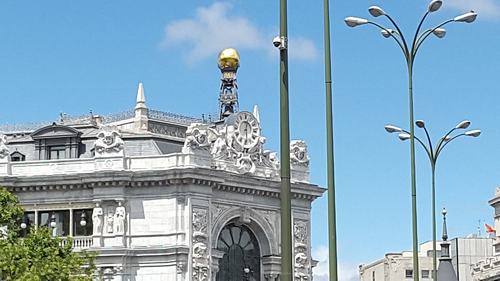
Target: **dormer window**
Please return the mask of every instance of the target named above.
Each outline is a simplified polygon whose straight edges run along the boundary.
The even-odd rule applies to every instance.
[[[35,147],[36,153],[35,157],[39,160],[52,160],[63,159],[78,158],[82,152],[80,151],[81,143],[80,137],[82,133],[73,128],[53,123],[51,126],[41,128],[31,134],[31,136],[35,142]]]
[[[25,161],[25,155],[17,151],[13,152],[10,156],[11,161],[14,162]]]

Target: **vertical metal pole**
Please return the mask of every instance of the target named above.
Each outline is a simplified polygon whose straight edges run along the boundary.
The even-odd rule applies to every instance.
[[[412,208],[412,219],[413,241],[413,281],[419,281],[419,271],[418,248],[418,242],[417,221],[416,180],[415,150],[414,123],[413,100],[413,58],[415,58],[411,55],[407,57],[408,63],[409,91],[409,98],[410,140],[411,171],[411,186]]]
[[[329,240],[329,281],[338,281],[337,264],[337,243],[336,222],[335,189],[334,166],[334,155],[333,132],[333,119],[331,77],[331,54],[330,37],[329,0],[324,0],[324,41],[325,63],[325,78],[326,112],[326,123],[327,145],[327,169],[328,191],[328,218]]]
[[[280,0],[280,37],[285,39],[284,48],[280,48],[280,143],[281,165],[281,191],[280,195],[281,205],[281,275],[280,281],[293,281],[293,269],[292,258],[293,254],[292,241],[291,195],[290,172],[290,150],[289,145],[290,141],[289,126],[289,105],[288,82],[288,62],[287,39],[287,0]]]
[[[436,160],[438,160],[434,158],[431,163],[432,177],[432,220],[433,242],[433,281],[437,281],[437,259],[436,244],[437,237],[436,216],[436,198],[435,177],[435,170]]]

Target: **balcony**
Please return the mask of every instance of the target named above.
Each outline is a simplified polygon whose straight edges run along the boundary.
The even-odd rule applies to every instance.
[[[68,239],[71,238],[73,241],[73,249],[76,250],[82,250],[90,248],[93,244],[93,240],[92,236],[76,236],[76,237],[61,237],[61,246],[65,246],[68,242]]]

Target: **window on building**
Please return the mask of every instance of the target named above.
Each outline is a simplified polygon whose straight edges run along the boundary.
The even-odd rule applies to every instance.
[[[43,211],[38,213],[39,226],[44,227],[50,227],[54,236],[69,236],[69,231],[70,221],[69,210],[59,210],[57,211]]]
[[[26,237],[29,233],[32,228],[35,227],[35,213],[33,212],[26,212],[23,217],[20,223],[19,223],[21,228],[20,235],[22,237]]]
[[[73,128],[62,125],[55,124],[41,128],[32,133],[31,136],[35,143],[35,159],[40,160],[52,160],[63,159],[78,158],[83,153],[84,148],[81,144],[81,132]]]
[[[421,274],[422,278],[430,278],[430,270],[422,270]]]
[[[92,234],[93,229],[92,220],[92,209],[85,209],[83,210],[74,210],[73,213],[73,236],[91,236]]]
[[[372,274],[372,281],[376,281],[375,276],[375,271],[373,271]]]
[[[49,160],[60,159],[65,159],[66,157],[65,150],[66,150],[65,146],[59,145],[55,146],[49,146],[48,149],[48,158]]]
[[[25,155],[17,151],[13,152],[10,156],[11,161],[14,162],[25,161]]]
[[[413,278],[413,270],[411,269],[406,269],[405,272],[405,277],[408,278]]]

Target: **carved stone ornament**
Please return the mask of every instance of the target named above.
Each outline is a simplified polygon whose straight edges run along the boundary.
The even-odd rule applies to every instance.
[[[209,261],[208,236],[207,232],[208,226],[208,210],[204,209],[193,209],[193,220],[192,224],[193,230],[193,237],[192,244],[193,242],[192,253],[192,268],[193,266],[192,275],[192,281],[209,281]]]
[[[307,223],[304,221],[295,221],[294,226],[294,231],[295,241],[296,243],[307,244],[307,240],[308,236],[307,234],[308,230],[307,227]]]
[[[183,153],[198,153],[202,151],[207,152],[212,158],[217,168],[233,170],[241,174],[253,174],[260,173],[260,175],[268,177],[275,177],[279,175],[279,161],[275,153],[264,149],[266,138],[261,135],[260,125],[257,118],[251,112],[241,112],[230,115],[224,125],[217,126],[208,124],[194,123],[189,126],[186,132],[186,138],[183,149]]]
[[[299,165],[303,166],[308,167],[310,161],[307,148],[307,144],[304,141],[300,140],[292,140],[290,143],[290,159],[292,164],[295,165]]]
[[[7,136],[0,134],[0,159],[3,159],[9,156],[9,150],[7,146],[8,141],[7,140]]]
[[[95,156],[123,156],[124,142],[121,137],[121,135],[117,129],[107,127],[103,127],[97,135],[98,139],[96,140],[94,145],[95,151]]]
[[[305,281],[310,280],[311,270],[311,264],[309,260],[308,253],[308,230],[306,221],[294,220],[294,236],[295,240],[294,247],[294,273],[295,281]]]

